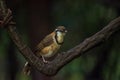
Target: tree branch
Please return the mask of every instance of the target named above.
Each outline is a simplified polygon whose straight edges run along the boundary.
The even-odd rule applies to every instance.
[[[50,75],[50,76],[54,75],[65,65],[74,59],[82,55],[83,54],[84,54],[91,49],[97,46],[99,45],[97,44],[102,44],[102,42],[106,41],[107,39],[117,31],[120,29],[120,17],[117,18],[112,21],[106,26],[101,30],[92,36],[84,40],[83,42],[71,49],[66,52],[58,53],[58,54],[55,58],[54,60],[47,64],[44,63],[41,59],[34,55],[34,54],[28,46],[24,43],[19,34],[16,30],[16,26],[12,24],[8,24],[8,26],[4,29],[8,29],[7,30],[11,38],[21,53],[31,65],[32,66],[36,69],[42,73],[46,75]]]

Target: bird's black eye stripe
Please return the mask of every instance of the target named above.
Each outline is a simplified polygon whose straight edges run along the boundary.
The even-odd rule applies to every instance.
[[[57,31],[61,32],[65,32],[65,30],[59,30],[57,29],[54,31],[59,32]]]

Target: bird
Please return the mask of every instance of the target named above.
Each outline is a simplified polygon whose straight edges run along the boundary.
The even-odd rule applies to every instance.
[[[44,63],[48,63],[50,61],[48,61],[44,58],[48,58],[54,56],[60,48],[61,46],[64,42],[64,38],[67,32],[67,29],[63,26],[58,26],[55,30],[44,38],[36,47],[34,51],[35,55],[38,57],[42,57],[42,59]],[[27,62],[26,62],[23,69],[24,74],[29,75],[30,73],[31,67],[29,63]]]

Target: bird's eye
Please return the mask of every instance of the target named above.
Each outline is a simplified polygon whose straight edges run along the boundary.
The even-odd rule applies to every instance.
[[[65,32],[65,30],[63,30],[55,29],[55,32]]]
[[[55,31],[58,31],[58,29],[55,29]]]

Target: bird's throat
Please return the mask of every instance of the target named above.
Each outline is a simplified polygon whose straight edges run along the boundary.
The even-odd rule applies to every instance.
[[[55,36],[56,42],[56,43],[60,45],[63,44],[64,36],[61,32],[57,32]]]

